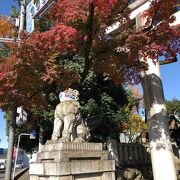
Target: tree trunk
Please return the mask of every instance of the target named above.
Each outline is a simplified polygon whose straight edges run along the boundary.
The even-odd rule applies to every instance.
[[[151,59],[148,59],[147,61],[149,68],[147,71],[142,73],[143,80],[142,84],[143,88],[145,101],[145,105],[147,112],[147,119],[149,126],[149,133],[150,143],[151,155],[152,165],[154,180],[176,180],[177,178],[175,169],[175,165],[173,157],[173,152],[171,143],[170,138],[170,134],[169,130],[165,104],[164,99],[163,88],[161,78],[160,76],[159,63],[158,61],[154,63]]]

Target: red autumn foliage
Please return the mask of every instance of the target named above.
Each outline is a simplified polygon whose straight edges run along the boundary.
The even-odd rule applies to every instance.
[[[133,22],[129,17],[130,10],[127,5],[127,1],[123,0],[61,0],[56,3],[50,13],[51,20],[55,25],[44,32],[40,32],[36,31],[30,34],[23,32],[21,36],[20,44],[12,51],[12,55],[8,57],[0,57],[0,61],[4,67],[7,66],[11,69],[1,67],[0,72],[0,81],[2,85],[0,89],[1,97],[0,96],[1,107],[7,108],[13,100],[13,92],[18,89],[18,100],[24,103],[28,106],[35,106],[41,108],[45,108],[47,104],[44,94],[44,89],[50,84],[55,82],[61,85],[61,88],[69,87],[73,82],[77,81],[82,83],[86,77],[89,70],[93,70],[97,73],[105,73],[112,77],[116,83],[137,82],[140,80],[140,71],[144,70],[146,66],[138,61],[139,56],[154,58],[158,58],[158,56],[164,54],[168,57],[173,56],[180,51],[178,44],[179,44],[179,32],[176,27],[170,27],[169,23],[171,23],[175,20],[172,15],[176,2],[175,0],[170,1],[166,0],[153,0],[150,9],[144,12],[142,16],[147,17],[147,22],[146,27],[138,30],[134,28]],[[70,69],[64,66],[64,62],[60,57],[68,53],[69,55],[81,57],[81,61],[82,67],[79,71]],[[114,34],[107,35],[106,30],[108,26],[118,21],[121,25],[120,29]]]

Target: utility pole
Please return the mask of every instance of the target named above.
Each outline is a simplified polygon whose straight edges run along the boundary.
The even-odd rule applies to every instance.
[[[17,110],[16,97],[15,98],[14,97],[15,101],[14,103],[13,101],[13,104],[11,108],[10,126],[9,129],[9,140],[8,147],[7,158],[7,162],[5,174],[5,180],[11,180],[12,168],[12,160],[13,156],[14,142],[15,133],[16,119],[16,114]],[[19,31],[18,38],[19,40],[19,36],[20,32],[24,30],[25,16],[25,10],[26,0],[22,0],[21,2],[20,19]]]
[[[16,114],[16,108],[17,110],[15,103],[13,106],[12,104],[11,113],[10,121],[9,132],[9,140],[8,145],[7,160],[5,175],[5,180],[11,180],[12,164],[13,154],[14,144],[15,130]]]
[[[173,152],[171,143],[168,123],[165,103],[164,99],[163,88],[160,73],[159,61],[157,60],[154,62],[151,58],[144,59],[140,57],[140,60],[147,62],[148,66],[148,70],[143,72],[142,73],[142,84],[144,95],[146,111],[147,111],[147,120],[149,127],[150,148],[151,152],[151,159],[153,172],[154,180],[177,180],[176,172],[175,169],[175,165],[173,157]],[[136,24],[137,28],[141,28],[145,25],[146,19],[142,18],[139,14],[136,18]]]

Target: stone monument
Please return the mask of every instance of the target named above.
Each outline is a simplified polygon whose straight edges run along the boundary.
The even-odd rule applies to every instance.
[[[51,140],[41,147],[41,152],[38,152],[36,161],[30,164],[30,167],[29,171],[30,175],[30,180],[115,180],[115,164],[114,160],[108,160],[108,153],[105,149],[104,151],[101,143],[89,143],[90,138],[90,134],[89,129],[86,122],[83,118],[80,111],[79,98],[79,93],[77,90],[69,89],[59,94],[60,102],[57,106],[54,115],[54,125],[53,132]]]

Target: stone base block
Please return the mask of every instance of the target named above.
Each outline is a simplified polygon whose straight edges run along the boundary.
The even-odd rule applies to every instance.
[[[29,172],[31,175],[48,176],[59,176],[64,175],[79,174],[94,173],[99,172],[114,171],[115,169],[115,165],[113,160],[83,160],[85,161],[80,160],[80,161],[69,162],[51,163],[36,163],[30,164],[30,168]]]
[[[72,151],[66,150],[55,150],[53,151],[43,152],[39,152],[37,158],[36,162],[40,163],[43,162],[69,162],[75,160],[93,160],[107,160],[108,158],[108,152],[103,150],[76,150]]]
[[[41,151],[48,151],[63,150],[70,150],[68,151],[72,150],[74,151],[75,150],[102,150],[102,144],[100,143],[66,143],[58,142],[56,143],[51,143],[50,145],[50,143],[43,145]]]
[[[30,180],[115,180],[115,174],[114,176],[115,166],[115,160],[108,160],[108,152],[103,150],[102,149],[102,143],[57,143],[55,144],[50,144],[44,145],[41,152],[37,154],[37,158],[36,162],[30,164],[29,175],[30,173]]]
[[[82,174],[73,176],[60,176],[62,177],[55,176],[57,177],[53,176],[46,177],[32,176],[30,178],[30,180],[115,180],[115,176],[114,173],[110,172],[104,172],[106,173],[101,174],[103,173],[86,174]]]
[[[30,180],[74,180],[72,176],[60,176],[62,177],[54,176],[42,177],[34,175],[31,175],[30,178]]]

